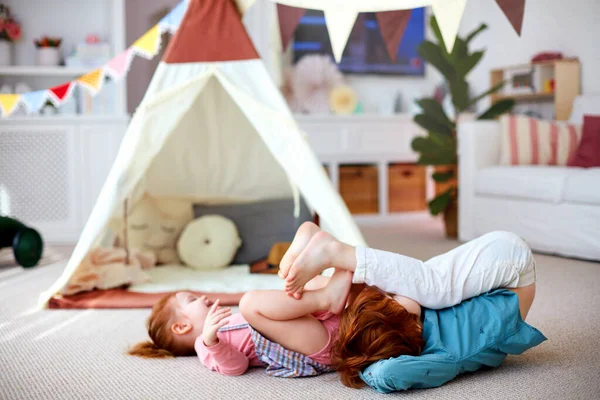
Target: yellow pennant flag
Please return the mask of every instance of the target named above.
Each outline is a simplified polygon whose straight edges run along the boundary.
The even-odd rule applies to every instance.
[[[132,45],[133,50],[138,54],[146,58],[151,58],[155,56],[158,52],[159,48],[161,33],[158,24],[157,24],[140,38]]]
[[[2,110],[5,117],[13,113],[19,101],[20,95],[16,94],[0,94],[0,107]]]
[[[99,68],[77,78],[77,82],[90,90],[94,93],[100,89],[102,81],[102,70],[103,69]]]

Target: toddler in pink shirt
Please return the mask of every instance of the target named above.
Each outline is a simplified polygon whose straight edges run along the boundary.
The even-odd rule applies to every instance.
[[[284,291],[270,290],[259,290],[247,292],[240,301],[240,313],[232,314],[230,307],[219,307],[219,299],[212,304],[205,296],[198,297],[188,292],[180,292],[163,297],[154,307],[148,322],[148,332],[152,341],[138,344],[128,353],[148,358],[197,355],[205,366],[224,375],[241,375],[250,367],[264,366],[269,375],[286,377],[309,376],[332,371],[331,351],[336,339],[339,323],[339,315],[344,309],[350,289],[352,276],[346,271],[337,271],[331,279],[319,275],[306,285],[307,290],[300,301],[286,295]]]

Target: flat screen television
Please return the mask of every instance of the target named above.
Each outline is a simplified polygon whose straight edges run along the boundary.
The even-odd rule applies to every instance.
[[[360,13],[352,30],[338,67],[342,72],[357,74],[379,74],[402,75],[424,76],[424,62],[418,55],[418,46],[425,38],[425,8],[418,8],[413,10],[402,40],[397,50],[397,58],[394,63],[389,56],[379,29],[375,13]],[[331,46],[323,12],[316,10],[307,10],[306,14],[302,17],[295,33],[292,45],[294,64],[306,54],[326,54],[333,57]]]

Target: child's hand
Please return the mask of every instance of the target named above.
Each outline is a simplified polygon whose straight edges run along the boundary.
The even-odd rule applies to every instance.
[[[210,309],[205,319],[202,336],[205,345],[210,347],[218,343],[217,331],[228,323],[227,317],[231,316],[231,309],[228,307],[223,308],[219,307],[220,301],[217,299]]]

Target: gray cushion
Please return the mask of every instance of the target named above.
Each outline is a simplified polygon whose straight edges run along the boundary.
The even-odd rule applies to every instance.
[[[292,198],[284,199],[268,200],[250,203],[221,205],[208,205],[198,204],[194,205],[194,213],[196,218],[205,215],[214,214],[221,215],[232,220],[236,225],[243,242],[233,261],[234,264],[249,264],[267,258],[273,244],[277,242],[291,242],[299,226],[306,221],[312,221],[312,215],[305,203],[302,199],[299,218],[294,218],[294,202]]]

